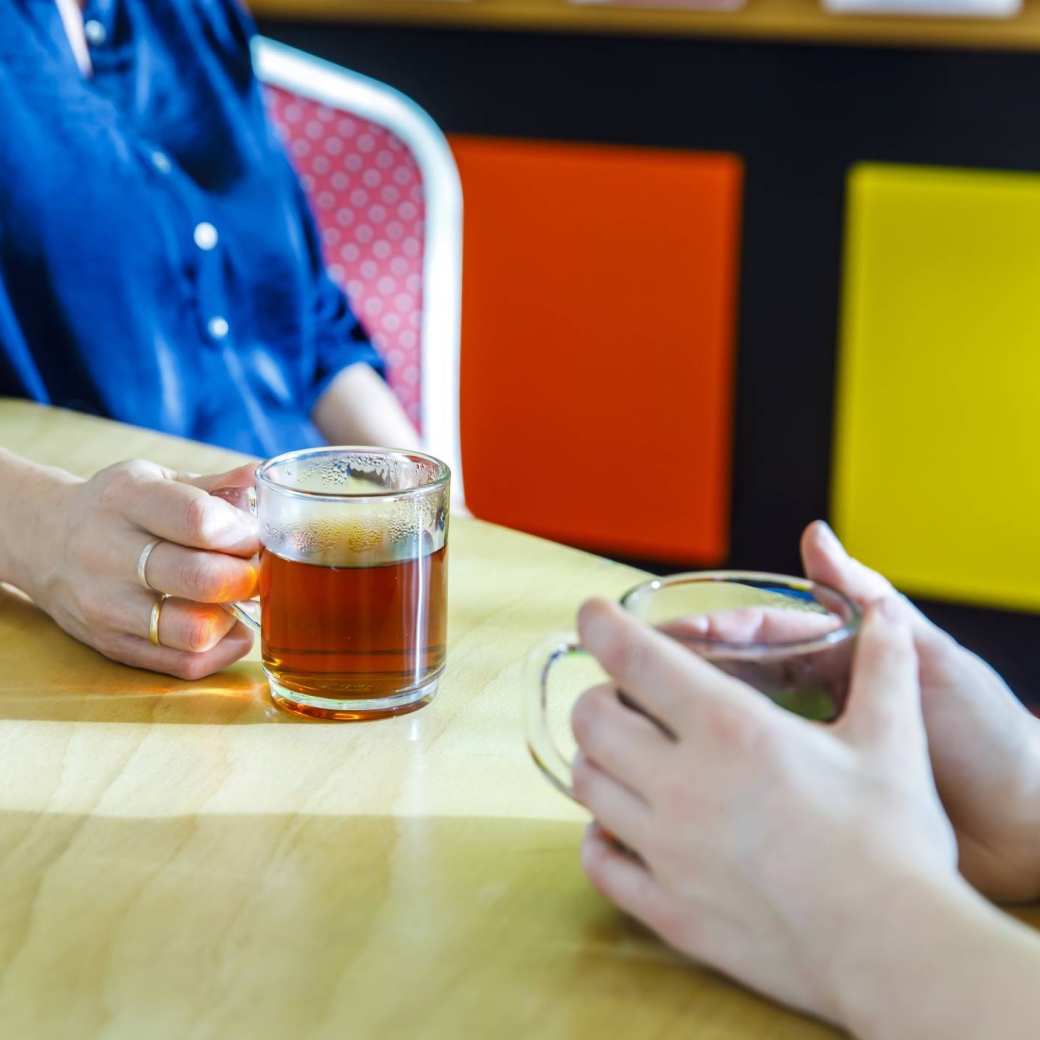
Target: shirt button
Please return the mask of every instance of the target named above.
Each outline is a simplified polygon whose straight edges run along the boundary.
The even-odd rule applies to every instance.
[[[84,22],[84,33],[88,42],[95,46],[103,45],[107,39],[107,31],[104,26],[99,20],[91,19]]]
[[[162,151],[156,150],[151,153],[151,160],[155,169],[164,174],[169,173],[171,169],[171,162],[168,156]]]
[[[211,337],[216,340],[221,340],[227,336],[229,332],[229,322],[222,316],[214,316],[207,322],[207,329]]]
[[[215,248],[219,239],[218,231],[213,224],[204,221],[197,224],[194,230],[194,239],[195,243],[200,250],[209,251]]]

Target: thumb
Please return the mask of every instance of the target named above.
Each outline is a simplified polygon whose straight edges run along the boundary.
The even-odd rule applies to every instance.
[[[910,627],[904,613],[893,599],[882,599],[868,608],[858,639],[852,669],[852,675],[846,712],[840,725],[852,742],[865,748],[878,749],[895,746],[917,749],[927,747],[922,711],[917,658]]]
[[[862,607],[876,600],[893,594],[893,587],[886,579],[849,555],[831,528],[823,520],[817,520],[806,529],[801,539],[801,553],[806,575],[811,579],[830,586],[842,592]]]
[[[177,475],[177,480],[199,488],[226,501],[244,511],[250,512],[251,493],[254,487],[258,463],[247,463],[234,469],[218,474],[202,475],[181,473]]]
[[[900,613],[909,624],[926,670],[930,672],[939,666],[948,670],[964,667],[957,643],[922,613],[915,605],[898,593],[886,578],[849,555],[831,528],[823,520],[817,520],[806,528],[801,540],[801,552],[806,575],[812,580],[829,586],[845,594],[862,609],[882,599],[888,599],[892,610]]]

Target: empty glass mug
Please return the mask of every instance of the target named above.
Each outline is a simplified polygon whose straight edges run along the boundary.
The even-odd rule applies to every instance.
[[[448,466],[422,453],[359,447],[326,447],[281,454],[257,469],[255,505],[260,535],[259,603],[234,604],[233,613],[260,635],[263,664],[274,702],[285,709],[312,717],[343,720],[374,719],[416,710],[435,695],[446,657],[446,563],[450,486]]]
[[[858,609],[843,593],[807,579],[757,572],[719,571],[680,574],[646,581],[623,594],[620,606],[673,640],[770,697],[774,702],[807,718],[823,722],[832,721],[841,713],[847,696],[855,638],[862,618]],[[554,786],[573,798],[569,763],[574,745],[569,737],[569,710],[559,711],[567,702],[554,678],[560,662],[586,656],[575,636],[552,636],[531,654],[526,692],[526,739],[533,759]],[[583,687],[604,679],[601,669],[593,676],[585,663],[583,682],[570,684],[570,704]],[[632,703],[621,690],[619,696]]]

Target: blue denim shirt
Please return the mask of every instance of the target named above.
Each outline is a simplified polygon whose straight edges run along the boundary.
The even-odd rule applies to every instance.
[[[342,294],[325,272],[317,230],[296,175],[267,119],[250,60],[251,22],[235,0],[87,0],[84,15],[94,73],[88,80],[79,72],[54,0],[11,0],[0,22],[0,393],[78,409],[261,455],[322,443],[309,417],[315,402],[339,370],[361,360],[383,372],[382,364]]]

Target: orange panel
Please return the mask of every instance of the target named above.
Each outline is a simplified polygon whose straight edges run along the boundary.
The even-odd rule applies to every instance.
[[[728,552],[729,481],[736,281],[742,165],[737,157],[724,154],[456,137],[451,139],[462,177],[465,212],[461,424],[468,506],[481,518],[597,550],[679,562],[713,563]]]

